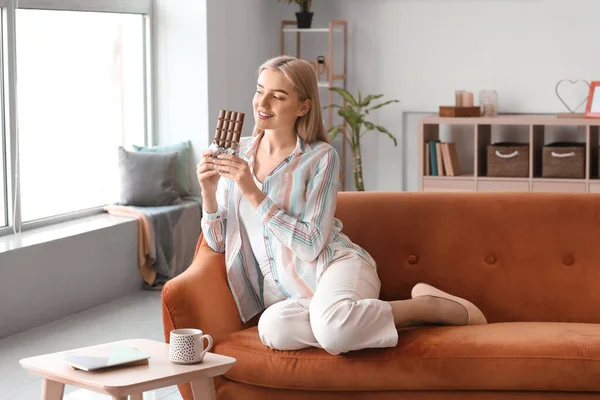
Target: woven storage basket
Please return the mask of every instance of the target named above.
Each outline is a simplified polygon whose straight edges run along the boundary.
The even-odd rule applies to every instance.
[[[494,177],[529,177],[529,145],[522,143],[500,142],[487,146],[487,176]]]
[[[585,174],[585,143],[563,142],[556,142],[544,146],[542,157],[542,177],[553,178],[584,178]]]

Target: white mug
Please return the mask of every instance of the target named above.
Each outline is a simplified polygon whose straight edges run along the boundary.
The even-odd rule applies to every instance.
[[[207,334],[203,334],[202,330],[196,329],[178,329],[170,331],[169,360],[178,364],[192,364],[201,362],[208,351],[212,348],[213,340],[211,336]],[[204,339],[208,339],[208,345],[204,348]]]

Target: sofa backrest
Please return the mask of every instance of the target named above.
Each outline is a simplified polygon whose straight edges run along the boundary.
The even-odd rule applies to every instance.
[[[600,323],[600,195],[556,193],[481,193],[405,192],[389,193],[375,192],[339,192],[336,216],[344,225],[343,232],[372,255],[378,264],[378,272],[382,283],[381,300],[409,299],[411,289],[417,282],[426,282],[453,294],[469,299],[481,308],[489,322],[516,321],[554,321]]]

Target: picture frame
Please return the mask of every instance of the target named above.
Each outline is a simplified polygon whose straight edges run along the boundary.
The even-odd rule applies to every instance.
[[[586,108],[585,115],[586,118],[600,118],[600,81],[592,81],[590,86]]]

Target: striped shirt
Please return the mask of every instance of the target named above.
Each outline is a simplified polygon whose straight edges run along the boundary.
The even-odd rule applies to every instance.
[[[256,210],[263,223],[263,236],[273,277],[283,294],[288,298],[311,298],[315,292],[318,279],[324,270],[334,261],[350,252],[360,255],[367,263],[375,268],[375,262],[370,255],[341,232],[343,225],[334,215],[336,208],[340,162],[337,152],[331,145],[319,141],[309,144],[298,135],[295,150],[277,166],[264,180],[262,190],[267,196]],[[207,243],[214,251],[225,254],[226,267],[229,284],[241,318],[244,323],[265,309],[262,272],[253,254],[248,236],[240,223],[239,206],[242,196],[234,180],[221,177],[217,187],[217,211],[211,214],[204,212],[201,222],[202,230]],[[239,156],[247,161],[252,171],[261,133],[257,136],[242,138]]]

